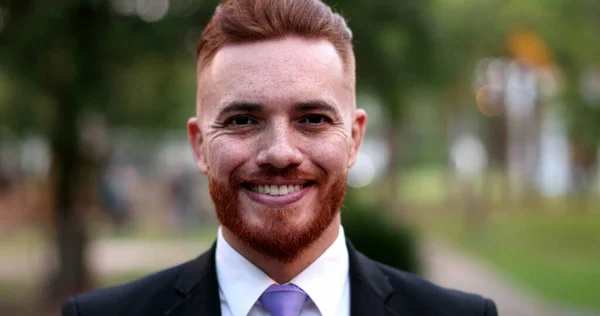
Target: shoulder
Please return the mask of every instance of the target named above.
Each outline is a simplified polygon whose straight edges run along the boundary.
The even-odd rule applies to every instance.
[[[174,303],[176,299],[175,285],[188,262],[150,275],[142,278],[122,285],[95,290],[70,297],[63,306],[62,311],[62,316],[89,316],[112,315],[130,315],[143,314],[143,311],[150,308],[156,311],[162,304],[166,309]]]
[[[456,290],[444,288],[430,282],[414,274],[398,270],[389,266],[374,261],[373,262],[387,278],[390,284],[394,289],[394,293],[390,300],[391,303],[401,304],[405,306],[408,304],[421,315],[466,315],[497,316],[496,304],[491,300],[478,295],[463,292]]]

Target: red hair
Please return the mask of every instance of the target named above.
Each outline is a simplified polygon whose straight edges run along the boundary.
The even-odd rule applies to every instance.
[[[236,43],[251,42],[283,38],[287,36],[295,36],[311,39],[325,39],[332,43],[341,57],[346,71],[354,83],[354,54],[352,48],[352,33],[342,16],[333,12],[331,8],[320,0],[224,0],[218,7],[202,34],[197,48],[198,70],[202,70],[212,59],[218,50],[229,43]]]

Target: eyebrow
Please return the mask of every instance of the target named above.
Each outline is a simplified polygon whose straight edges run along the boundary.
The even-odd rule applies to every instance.
[[[256,113],[264,110],[264,106],[263,104],[244,101],[233,101],[225,106],[217,115],[217,119],[221,119],[229,114],[242,112],[249,113]],[[337,108],[325,101],[321,100],[309,100],[307,101],[301,101],[293,104],[293,110],[300,112],[320,111],[327,112],[336,117],[341,116]]]
[[[233,101],[227,105],[221,110],[217,116],[217,119],[221,119],[229,114],[237,112],[252,112],[254,113],[262,111],[264,107],[262,104],[255,103],[242,101]]]
[[[294,104],[294,110],[301,112],[320,111],[329,112],[334,116],[339,118],[340,114],[337,108],[322,100],[311,100],[307,101],[298,102]]]

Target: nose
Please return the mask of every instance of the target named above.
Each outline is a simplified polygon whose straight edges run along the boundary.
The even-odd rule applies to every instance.
[[[302,161],[302,155],[297,146],[291,126],[285,122],[277,122],[279,123],[273,124],[265,131],[261,141],[261,145],[257,158],[257,163],[261,166],[268,166],[280,170],[299,165]]]

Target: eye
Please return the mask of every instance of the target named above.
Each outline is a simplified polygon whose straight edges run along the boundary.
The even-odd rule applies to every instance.
[[[249,116],[243,115],[238,115],[240,116],[236,116],[230,119],[229,124],[236,126],[247,126],[254,123],[255,121],[250,118]]]
[[[331,121],[327,117],[323,115],[313,114],[311,115],[309,115],[300,120],[301,123],[306,123],[310,124],[317,125]]]

